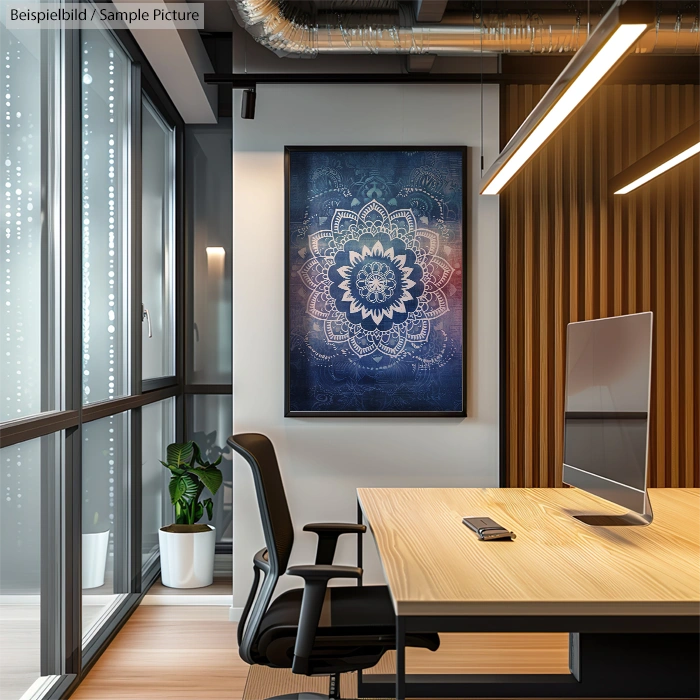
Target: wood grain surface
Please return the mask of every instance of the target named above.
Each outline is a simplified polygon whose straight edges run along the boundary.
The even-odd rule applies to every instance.
[[[615,515],[623,510],[584,492],[574,489],[358,489],[359,501],[375,539],[397,613],[414,615],[448,614],[453,615],[640,614],[700,615],[700,489],[653,489],[649,492],[655,519],[649,527],[590,527],[572,517],[576,514]],[[461,523],[462,516],[489,516],[517,534],[516,541],[484,542]]]
[[[410,647],[406,649],[406,667],[408,673],[425,674],[569,674],[569,635],[565,633],[524,633],[452,634],[440,633],[440,648],[435,653],[425,649]],[[395,674],[395,651],[386,653],[377,665],[364,673],[371,674]]]
[[[248,666],[239,658],[236,642],[236,624],[228,621],[229,607],[159,606],[143,606],[138,608],[90,672],[71,698],[77,700],[186,700],[193,698],[204,698],[216,700],[259,700],[283,693],[300,692],[327,692],[328,679],[292,675],[290,670]],[[407,669],[414,673],[566,673],[568,669],[568,636],[559,634],[500,634],[468,635],[441,635],[441,648],[435,653],[417,649],[407,649]],[[356,698],[356,682],[354,674],[344,674],[342,679],[343,697]],[[373,672],[393,673],[393,655],[387,654]]]
[[[700,88],[696,85],[603,85],[522,170],[501,195],[505,296],[506,485],[513,487],[561,486],[566,325],[570,322],[645,311],[654,311],[649,485],[656,487],[700,487],[700,210],[700,159],[696,156],[626,196],[614,196],[608,189],[609,179],[700,118]],[[546,92],[547,85],[507,85],[501,91],[502,138],[503,146]]]
[[[195,698],[205,698],[215,700],[231,700],[242,697],[249,667],[238,656],[236,644],[236,625],[229,622],[229,606],[139,606],[72,696],[72,700],[188,700]]]
[[[406,667],[409,674],[568,674],[568,634],[504,634],[494,633],[489,634],[440,634],[441,645],[437,652],[411,648],[407,648]],[[328,693],[328,680],[324,677],[311,678],[292,674],[289,669],[274,669],[263,667],[251,667],[242,700],[262,700],[287,693],[302,692]],[[364,673],[369,674],[391,674],[395,672],[394,653],[390,652],[384,655],[377,666]],[[357,689],[356,673],[341,675],[341,690],[343,698],[355,698]]]

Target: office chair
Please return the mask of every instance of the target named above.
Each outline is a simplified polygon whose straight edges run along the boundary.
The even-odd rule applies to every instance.
[[[340,566],[332,564],[339,535],[365,533],[365,526],[356,524],[320,523],[307,525],[302,529],[319,535],[315,564],[287,568],[294,540],[294,530],[273,445],[263,434],[249,433],[231,436],[227,443],[247,461],[252,470],[262,522],[266,547],[255,554],[253,560],[254,581],[238,627],[239,654],[246,663],[279,668],[291,668],[296,675],[330,675],[328,695],[307,693],[278,696],[269,700],[316,700],[340,698],[340,674],[369,668],[376,665],[385,652],[395,648],[395,616],[387,586],[328,587],[328,582],[335,578],[359,580],[363,569],[350,566]],[[270,603],[280,575],[286,570],[287,575],[300,576],[305,587],[286,591]],[[438,634],[406,634],[406,645],[436,650],[439,646]]]

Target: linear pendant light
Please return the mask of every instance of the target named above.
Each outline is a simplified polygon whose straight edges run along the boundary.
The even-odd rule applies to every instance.
[[[563,71],[511,139],[483,178],[481,184],[481,194],[497,195],[515,175],[542,146],[617,64],[653,20],[653,3],[626,2],[618,0],[600,22],[585,44],[574,56]]]
[[[700,153],[700,122],[696,122],[649,153],[610,180],[610,188],[615,195],[624,195],[634,190],[695,155]]]

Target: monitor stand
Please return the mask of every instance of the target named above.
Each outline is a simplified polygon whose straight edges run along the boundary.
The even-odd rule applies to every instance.
[[[643,514],[636,513],[631,511],[624,514],[615,516],[611,515],[575,515],[574,518],[589,526],[606,527],[641,526],[646,526],[652,523],[653,519],[653,513],[650,501],[647,493],[645,493],[645,505]]]

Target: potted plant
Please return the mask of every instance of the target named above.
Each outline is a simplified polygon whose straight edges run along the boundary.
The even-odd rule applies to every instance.
[[[109,527],[103,529],[104,525],[100,526],[99,512],[95,512],[92,518],[92,529],[95,531],[82,534],[82,589],[98,588],[104,585],[110,531]]]
[[[222,457],[211,463],[204,460],[199,445],[192,441],[182,444],[173,443],[167,447],[167,461],[160,461],[172,474],[169,485],[170,498],[175,510],[175,523],[159,530],[162,583],[166,586],[176,588],[196,588],[211,585],[213,579],[216,533],[214,527],[199,522],[206,510],[208,520],[212,520],[213,502],[211,498],[200,500],[206,487],[213,495],[217,492],[223,481],[222,473],[217,467]]]

